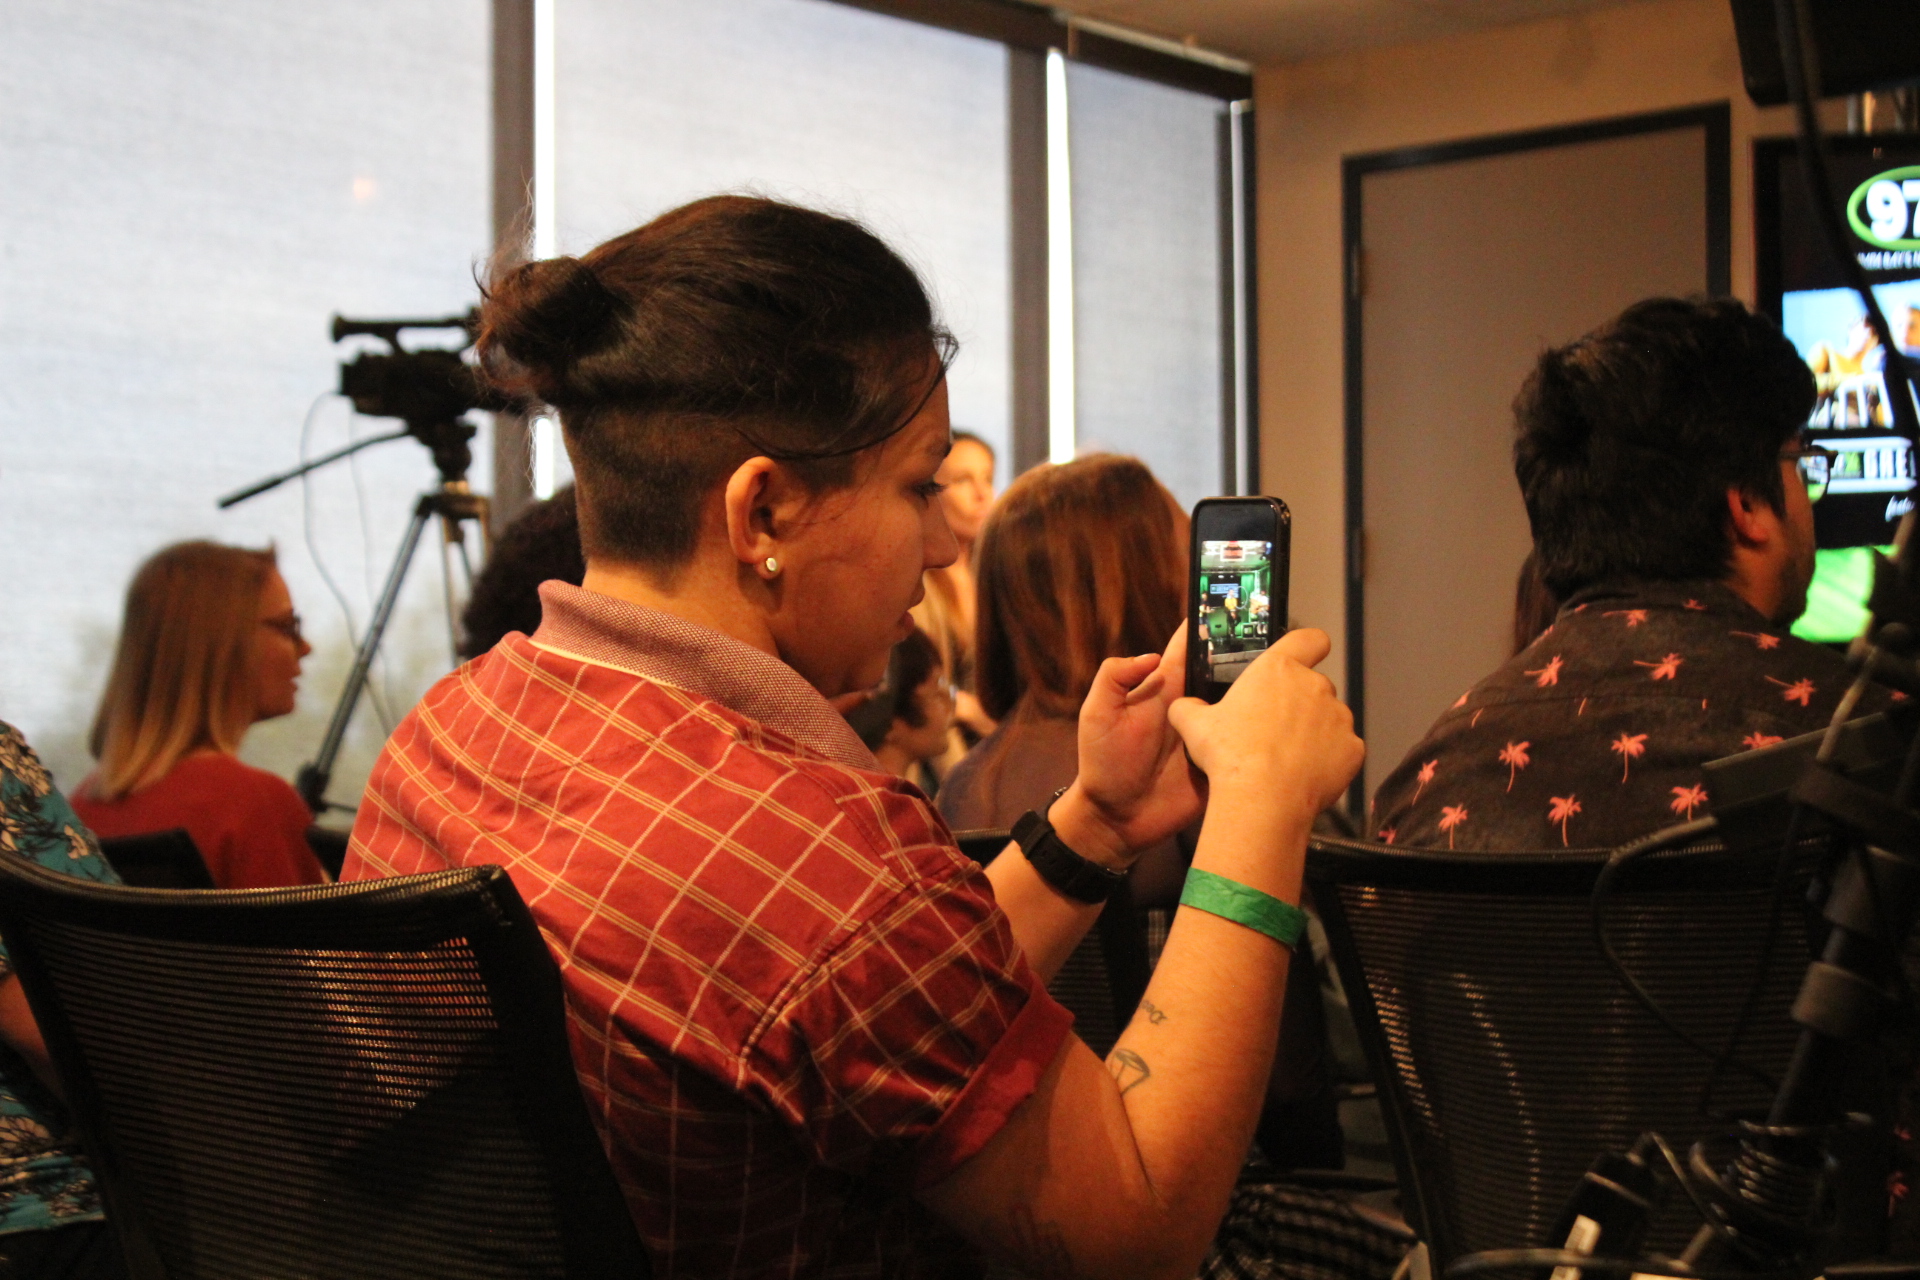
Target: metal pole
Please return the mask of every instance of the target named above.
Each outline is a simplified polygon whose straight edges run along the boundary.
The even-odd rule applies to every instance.
[[[440,494],[428,493],[419,498],[375,609],[357,651],[354,665],[337,702],[319,753],[313,762],[302,766],[297,777],[297,791],[317,815],[327,806],[325,794],[349,721],[366,686],[370,669],[392,616],[400,589],[429,519],[440,509]]]

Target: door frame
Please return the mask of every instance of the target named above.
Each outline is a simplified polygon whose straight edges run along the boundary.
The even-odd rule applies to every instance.
[[[1717,296],[1731,294],[1732,220],[1732,137],[1730,104],[1722,102],[1347,156],[1342,160],[1342,238],[1345,432],[1346,700],[1353,714],[1356,733],[1365,734],[1365,595],[1363,404],[1364,178],[1378,173],[1682,129],[1703,128],[1706,142],[1705,173],[1707,293]],[[1362,820],[1366,803],[1364,771],[1349,790],[1349,810],[1356,821]]]

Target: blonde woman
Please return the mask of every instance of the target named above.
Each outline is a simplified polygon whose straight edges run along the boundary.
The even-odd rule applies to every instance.
[[[935,480],[941,486],[940,503],[957,545],[958,556],[952,564],[927,570],[923,576],[925,596],[911,611],[916,622],[934,642],[956,691],[955,736],[947,754],[932,764],[940,774],[959,760],[969,745],[993,731],[995,724],[974,693],[976,605],[975,546],[995,500],[994,479],[996,457],[989,443],[970,431],[954,430],[951,448]]]
[[[142,565],[129,588],[121,636],[89,744],[99,764],[73,798],[77,814],[99,837],[110,838],[183,828],[193,837],[218,887],[243,888],[325,883],[327,877],[305,839],[312,815],[287,781],[242,763],[236,753],[250,725],[294,710],[301,661],[310,652],[272,550],[253,550],[194,540],[165,548]]]

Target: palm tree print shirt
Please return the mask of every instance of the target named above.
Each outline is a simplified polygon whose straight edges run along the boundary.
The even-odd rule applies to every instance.
[[[1570,598],[1546,633],[1454,703],[1377,790],[1370,824],[1377,838],[1388,843],[1482,851],[1607,848],[1711,811],[1700,764],[1824,728],[1851,678],[1839,654],[1792,637],[1718,582],[1641,582],[1591,586]],[[1875,687],[1861,703],[1858,715],[1884,709],[1892,695]]]

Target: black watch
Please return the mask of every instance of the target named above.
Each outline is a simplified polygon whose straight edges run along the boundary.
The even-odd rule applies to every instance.
[[[1029,810],[1014,824],[1011,833],[1013,840],[1020,845],[1029,863],[1045,882],[1068,897],[1089,904],[1105,903],[1126,880],[1126,873],[1102,866],[1078,855],[1059,838],[1048,818],[1041,813]]]

